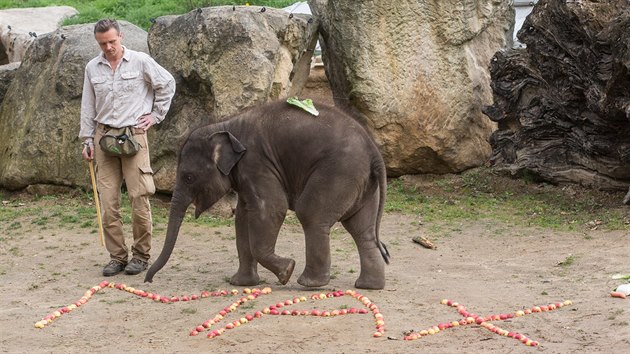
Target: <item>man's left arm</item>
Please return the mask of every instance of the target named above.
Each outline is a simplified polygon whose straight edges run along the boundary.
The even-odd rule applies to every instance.
[[[149,57],[144,63],[145,69],[144,67],[145,80],[151,84],[154,92],[154,99],[151,114],[155,124],[159,124],[165,117],[170,107],[176,88],[174,77],[165,69],[157,63],[154,59]],[[144,127],[146,131],[152,124],[148,126]]]

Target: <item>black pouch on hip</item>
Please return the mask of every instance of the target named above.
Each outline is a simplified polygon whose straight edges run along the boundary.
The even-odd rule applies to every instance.
[[[133,135],[130,127],[126,127],[122,128],[114,128],[110,129],[103,135],[99,141],[99,144],[102,150],[107,154],[113,156],[133,156],[140,150],[140,146],[138,142],[133,139]]]

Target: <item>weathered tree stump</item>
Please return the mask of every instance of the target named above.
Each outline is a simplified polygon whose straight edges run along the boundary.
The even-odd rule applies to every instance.
[[[542,0],[535,7],[518,34],[519,40],[526,44],[526,48],[512,49],[496,53],[491,62],[491,69],[494,104],[485,108],[483,112],[498,124],[498,130],[493,133],[490,139],[493,152],[491,163],[499,169],[507,170],[514,174],[554,183],[572,182],[601,189],[625,190],[630,183],[630,2],[623,0],[566,2],[561,0]]]

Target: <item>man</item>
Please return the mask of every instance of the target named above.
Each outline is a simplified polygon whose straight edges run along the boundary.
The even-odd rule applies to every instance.
[[[133,275],[144,271],[148,264],[152,233],[152,220],[149,198],[155,191],[146,132],[165,118],[175,91],[174,77],[147,54],[131,50],[122,45],[123,35],[116,20],[104,19],[97,22],[94,28],[95,39],[103,52],[86,64],[82,99],[80,136],[84,145],[82,153],[84,159],[96,161],[97,183],[101,204],[105,244],[112,260],[103,268],[103,276],[112,276],[122,272]],[[98,144],[100,139],[109,129],[131,127],[133,137],[140,145],[140,151],[132,156],[113,156],[105,154]],[[132,258],[128,261],[128,250],[124,238],[120,208],[122,180],[124,179],[132,207],[133,244],[131,248]]]

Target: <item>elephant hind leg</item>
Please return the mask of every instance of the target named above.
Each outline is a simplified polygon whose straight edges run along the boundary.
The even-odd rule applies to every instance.
[[[355,288],[370,289],[383,289],[385,286],[385,262],[378,243],[376,239],[376,219],[377,207],[370,202],[364,204],[360,211],[349,218],[342,221],[343,225],[352,236],[357,246],[360,259],[360,274],[355,283]]]
[[[307,287],[320,287],[328,284],[330,280],[330,267],[331,263],[330,244],[329,232],[331,227],[327,225],[303,225],[305,236],[306,253],[305,268],[301,275],[298,279],[298,283]]]
[[[319,287],[328,284],[330,280],[331,254],[330,249],[330,229],[352,206],[357,197],[358,191],[355,185],[352,173],[336,174],[337,178],[331,179],[328,170],[324,169],[319,171],[310,178],[295,206],[295,212],[303,227],[305,239],[305,268],[298,280],[299,284],[309,287]]]

